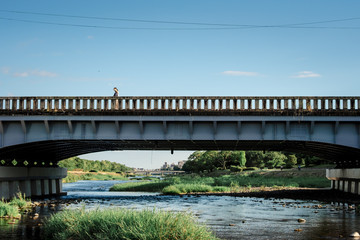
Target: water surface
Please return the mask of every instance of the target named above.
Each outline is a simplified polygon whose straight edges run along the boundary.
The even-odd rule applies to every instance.
[[[224,196],[164,196],[157,193],[131,192],[108,192],[111,185],[125,181],[81,181],[74,183],[68,183],[64,184],[63,190],[68,192],[67,196],[61,197],[67,204],[60,204],[37,207],[36,210],[41,216],[35,220],[30,218],[33,214],[22,219],[19,223],[11,225],[0,221],[0,239],[41,239],[41,226],[37,226],[45,218],[51,214],[66,208],[71,209],[83,207],[90,209],[109,207],[110,208],[130,208],[137,209],[152,208],[174,211],[183,211],[193,213],[199,221],[206,224],[220,239],[296,239],[300,240],[317,239],[347,239],[350,234],[356,231],[360,231],[360,214],[351,209],[347,205],[327,204],[316,201],[301,201],[286,199],[271,199]],[[298,223],[299,218],[307,219],[305,223]]]

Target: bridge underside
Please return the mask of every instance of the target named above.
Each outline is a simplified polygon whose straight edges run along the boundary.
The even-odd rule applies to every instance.
[[[283,151],[298,152],[320,157],[337,164],[338,168],[360,167],[358,159],[360,155],[360,149],[324,143],[307,141],[271,141],[267,140],[261,141],[244,141],[206,140],[208,141],[200,140],[187,141],[181,140],[171,141],[157,140],[153,141],[137,140],[55,140],[51,141],[43,141],[17,145],[16,146],[6,147],[0,150],[0,158],[9,161],[16,159],[16,161],[26,161],[30,164],[36,162],[57,162],[66,158],[84,154],[104,151],[123,150],[211,150],[251,150],[274,151]]]

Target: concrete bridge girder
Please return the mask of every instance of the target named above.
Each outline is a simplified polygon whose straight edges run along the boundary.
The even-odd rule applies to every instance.
[[[276,116],[128,116],[16,116],[14,117],[0,117],[0,158],[10,158],[17,149],[31,151],[23,155],[30,157],[32,148],[39,150],[36,155],[43,151],[58,151],[50,155],[56,162],[70,155],[62,154],[62,152],[70,151],[73,156],[91,152],[110,150],[172,149],[187,150],[216,149],[229,148],[229,150],[245,150],[249,149],[260,150],[294,150],[307,151],[306,147],[314,145],[316,153],[316,148],[326,151],[319,154],[334,155],[333,158],[344,156],[352,158],[359,156],[360,148],[359,120],[355,117],[339,117],[334,116],[326,117],[304,116],[298,117]],[[309,147],[308,151],[315,151]],[[251,147],[246,143],[252,143]],[[20,157],[18,153],[14,155]]]

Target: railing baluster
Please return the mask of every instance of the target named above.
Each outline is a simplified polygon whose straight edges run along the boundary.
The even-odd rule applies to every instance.
[[[246,111],[254,111],[275,112],[280,111],[284,112],[289,111],[301,111],[305,110],[314,112],[319,111],[336,111],[340,113],[350,111],[360,111],[360,97],[257,97],[237,97],[232,97],[121,97],[117,98],[111,97],[0,97],[0,110],[15,111],[40,111],[55,112],[60,110],[65,111],[103,111],[114,110],[143,111],[160,110],[167,111],[179,110],[192,112],[193,111],[204,111],[208,112],[217,111],[233,111],[237,112]]]

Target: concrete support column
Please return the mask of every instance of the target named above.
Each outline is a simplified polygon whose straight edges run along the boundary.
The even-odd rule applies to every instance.
[[[31,181],[29,180],[22,180],[24,181],[20,181],[20,189],[21,193],[25,194],[26,198],[27,196],[31,196]]]
[[[354,168],[350,169],[327,169],[326,172],[326,177],[332,181],[331,187],[334,189],[355,194],[360,195],[360,168]]]
[[[358,194],[359,196],[359,181],[357,180],[353,181],[352,180],[351,187],[351,193]]]
[[[56,180],[54,179],[50,179],[49,182],[49,194],[52,195],[56,194]]]
[[[42,195],[41,186],[41,180],[32,180],[31,183],[31,196],[35,196],[37,197]]]
[[[15,197],[18,193],[25,194],[25,197],[43,197],[51,195],[63,195],[62,188],[62,179],[66,177],[68,171],[64,168],[56,167],[58,168],[36,167],[29,168],[23,167],[0,167],[0,198],[9,199]]]
[[[0,189],[1,197],[3,197],[5,199],[10,199],[9,188],[10,190],[9,186],[9,182],[7,181],[4,181],[0,182]]]

